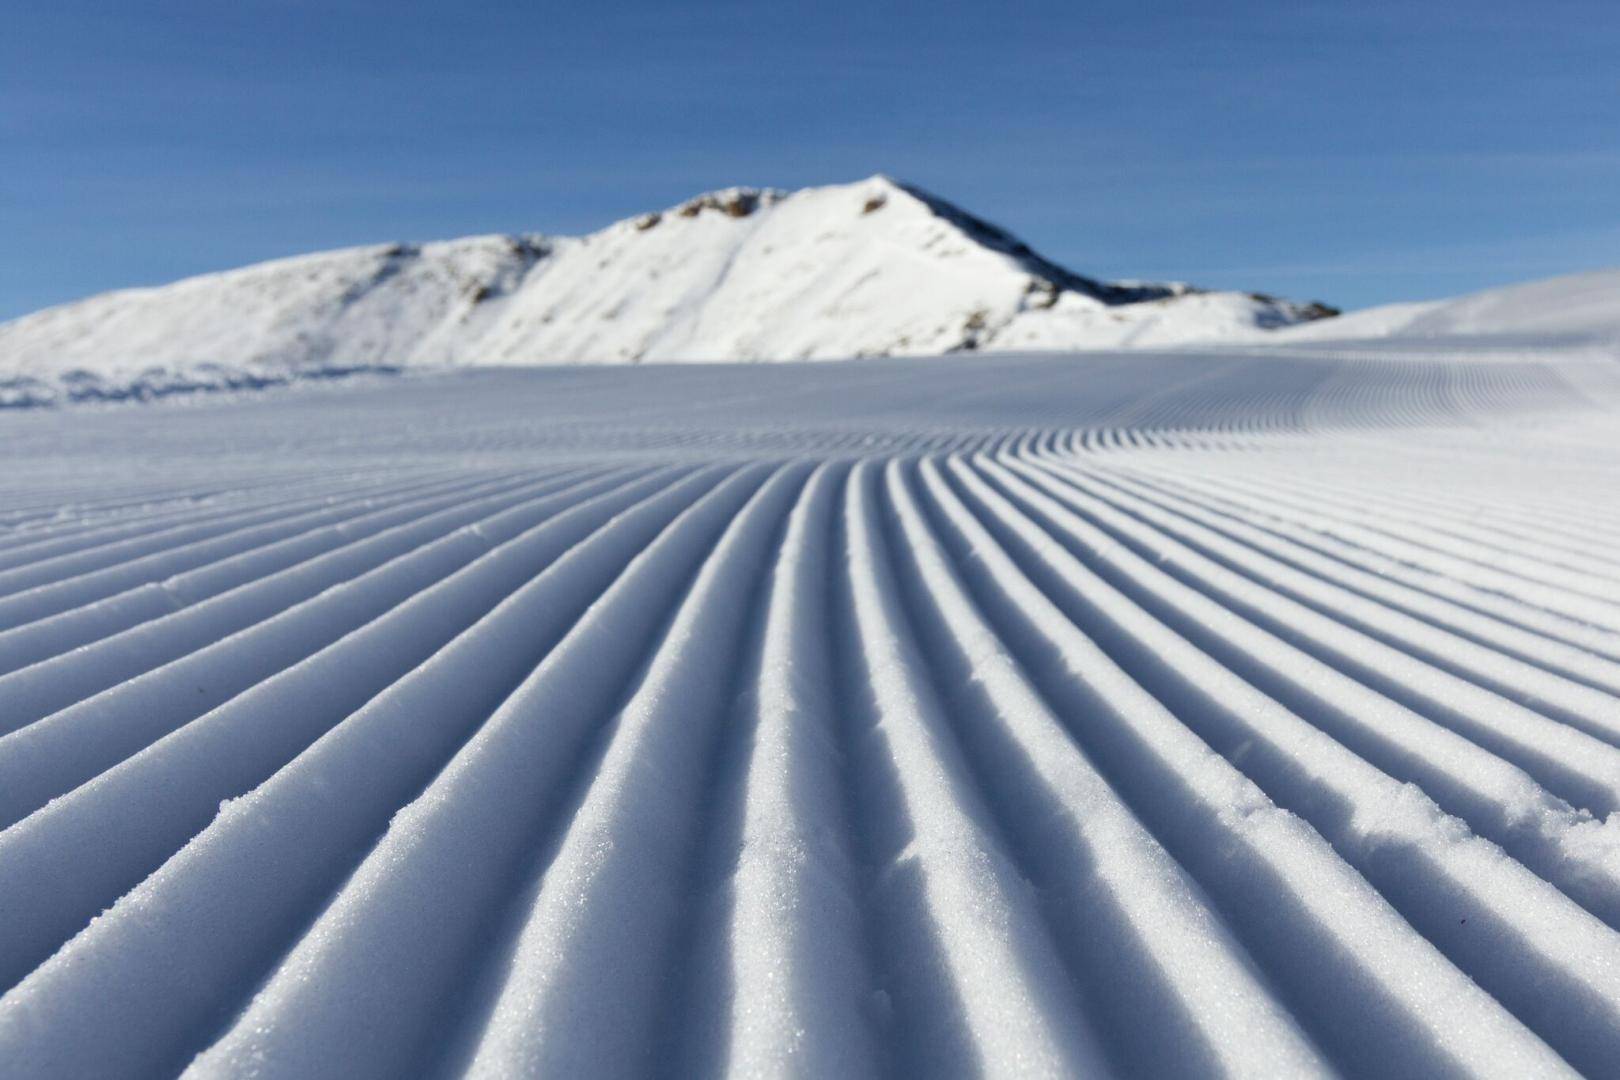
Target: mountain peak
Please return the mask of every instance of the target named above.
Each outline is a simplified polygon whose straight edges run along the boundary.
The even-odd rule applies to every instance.
[[[1306,307],[1254,294],[1203,292],[1181,285],[1101,282],[1050,261],[1009,232],[915,185],[878,174],[852,183],[787,191],[766,187],[733,187],[705,192],[668,209],[627,219],[586,237],[487,236],[419,245],[376,245],[282,260],[187,280],[162,288],[105,294],[0,325],[0,378],[57,379],[82,371],[93,381],[191,377],[199,370],[280,374],[383,367],[601,362],[813,359],[987,349],[1076,349],[1228,338],[1310,317]]]
[[[736,219],[751,217],[757,210],[768,209],[787,199],[811,196],[848,202],[863,217],[873,215],[892,205],[905,203],[946,223],[972,244],[1014,259],[1021,269],[1060,292],[1075,292],[1109,304],[1135,303],[1201,291],[1181,283],[1105,282],[1082,275],[1041,256],[1014,234],[917,185],[878,173],[851,183],[788,191],[776,188],[733,187],[700,194],[666,211],[647,213],[628,220],[638,232],[649,230],[669,216],[692,218],[709,211]]]

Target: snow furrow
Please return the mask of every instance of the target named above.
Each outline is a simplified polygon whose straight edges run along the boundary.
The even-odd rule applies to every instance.
[[[1254,477],[1246,487],[1272,490],[1323,516],[1368,522],[1367,509],[1377,509],[1375,520],[1380,527],[1368,531],[1420,537],[1436,547],[1474,544],[1485,550],[1501,550],[1520,558],[1526,542],[1535,548],[1538,562],[1549,551],[1559,555],[1546,561],[1580,573],[1595,573],[1614,581],[1620,574],[1620,563],[1603,544],[1595,542],[1603,533],[1589,527],[1565,537],[1562,524],[1570,508],[1528,504],[1496,506],[1425,492],[1421,496],[1404,494],[1397,488],[1368,489],[1364,485],[1319,487],[1304,492],[1271,478]],[[1222,477],[1227,485],[1237,487],[1242,483],[1236,477]],[[1557,514],[1550,525],[1546,517]]]
[[[1545,572],[1544,566],[1519,553],[1482,551],[1410,526],[1402,529],[1370,527],[1364,511],[1350,521],[1325,523],[1324,531],[1373,549],[1384,547],[1417,564],[1431,566],[1465,582],[1567,613],[1614,631],[1620,631],[1620,610],[1611,598],[1583,589],[1595,583],[1586,575],[1574,572],[1560,574]],[[1353,514],[1357,507],[1353,504],[1347,507]]]
[[[53,653],[35,654],[47,642],[57,651],[63,651],[60,634],[52,633],[42,641],[31,635],[40,629],[36,624],[75,609],[93,609],[97,628],[108,625],[107,615],[128,627],[146,611],[149,617],[198,601],[372,532],[465,500],[466,496],[497,490],[509,484],[482,484],[437,498],[371,498],[340,503],[336,507],[281,517],[274,523],[237,530],[211,540],[170,549],[116,566],[39,586],[0,600],[0,625],[13,628],[0,632],[0,672],[14,670]],[[26,639],[35,644],[30,652],[12,652],[12,643]]]
[[[599,481],[552,495],[526,499],[432,541],[241,630],[0,737],[0,827],[4,827],[170,731],[307,656],[320,647],[378,615],[499,544],[612,481]],[[75,659],[95,650],[94,646],[68,655]],[[48,662],[25,670],[24,675],[49,666]],[[173,635],[159,645],[174,648]],[[179,612],[179,618],[208,604]]]
[[[1556,883],[1612,925],[1620,925],[1620,865],[1608,829],[1539,787],[1519,769],[1443,727],[1435,725],[1246,620],[1117,544],[1110,536],[1076,516],[1048,496],[987,463],[982,465],[1047,533],[1019,530],[1033,555],[1052,568],[1042,584],[1056,596],[1080,590],[1065,610],[1072,618],[1105,608],[1121,612],[1114,620],[1076,619],[1101,640],[1119,640],[1112,653],[1128,666],[1144,665],[1142,678],[1185,719],[1211,714],[1211,701],[1237,716],[1225,734],[1205,733],[1207,740],[1238,762],[1246,761],[1258,748],[1244,711],[1261,718],[1278,711],[1250,686],[1295,714],[1277,713],[1298,738],[1328,736],[1389,775],[1417,785],[1448,810]],[[1159,658],[1187,651],[1182,639],[1207,654],[1167,669]],[[1087,561],[1083,566],[1055,537],[1073,537]],[[975,488],[979,498],[1010,507],[982,485]],[[1196,686],[1184,686],[1191,673],[1204,670]],[[1359,767],[1348,757],[1334,771]],[[1121,595],[1129,595],[1132,604],[1119,607]]]
[[[703,473],[665,488],[622,512],[503,602],[484,619],[327,733],[259,787],[228,803],[197,837],[0,1001],[0,1046],[35,1064],[43,1075],[178,1071],[204,1042],[217,1035],[312,921],[344,878],[388,829],[390,816],[410,802],[534,667],[551,642],[573,633],[573,623],[654,537],[720,477]],[[468,684],[469,670],[490,672],[489,680]],[[359,770],[369,778],[359,787],[344,780]],[[181,746],[178,767],[191,767]]]
[[[339,495],[300,496],[255,505],[225,513],[200,514],[196,524],[173,525],[148,531],[131,538],[92,546],[26,563],[0,572],[0,597],[13,601],[19,593],[42,584],[53,585],[108,567],[114,572],[139,571],[142,557],[186,550],[193,545],[209,550],[202,542],[226,536],[248,527],[326,507],[332,498],[343,498]],[[8,611],[0,611],[0,627],[13,623]]]
[[[1567,1056],[1591,1063],[1620,1051],[1615,1029],[1620,1003],[1620,942],[1612,930],[1488,843],[1471,837],[1461,821],[1448,820],[1426,796],[1361,768],[1322,740],[1315,755],[1296,743],[1275,758],[1287,766],[1279,781],[1291,784],[1291,790],[1262,782],[1269,795],[1311,822],[1413,924],[1499,999],[1507,996],[1514,1011]],[[1558,985],[1566,1000],[1582,1003],[1573,1015],[1512,978],[1534,970],[1541,985]],[[1460,908],[1473,923],[1450,924],[1445,915]],[[1251,769],[1264,764],[1270,756],[1256,755]],[[1308,783],[1295,779],[1307,769]],[[1325,750],[1328,760],[1314,760]]]
[[[307,659],[263,681],[0,833],[0,901],[12,917],[0,932],[0,986],[11,983],[94,914],[151,871],[205,825],[221,803],[255,787],[322,734],[429,658],[613,515],[660,490],[683,490],[666,476],[653,476],[583,501],[501,545]],[[40,871],[63,845],[98,854],[74,877],[43,878]],[[535,649],[544,638],[531,630],[524,647]]]
[[[631,697],[612,721],[611,737],[524,914],[491,1009],[479,1032],[467,1071],[472,1075],[620,1075],[651,1070],[667,1051],[654,1024],[667,1000],[662,977],[676,955],[674,938],[697,859],[702,815],[693,812],[713,774],[714,751],[737,718],[734,662],[759,602],[756,592],[769,550],[778,542],[791,500],[797,499],[807,470],[796,464],[777,472],[734,519],[688,592]]]
[[[1185,525],[1140,502],[1128,504],[1138,518],[1090,492],[1045,473],[1036,482],[1104,526],[1105,530],[1157,559],[1172,573],[1234,612],[1390,698],[1510,760],[1576,806],[1604,816],[1620,807],[1620,749],[1551,719],[1352,628],[1210,558],[1182,541],[1185,536],[1207,539],[1195,526]],[[1030,466],[1014,462],[1010,465],[1021,472]]]
[[[1311,804],[1284,798],[1252,770],[1246,775],[1211,751],[1237,744],[1240,763],[1269,743],[1283,742],[1295,770],[1306,766],[1315,784],[1334,778],[1339,800],[1372,805],[1401,787],[1356,762],[1327,739],[1209,659],[1074,560],[1058,542],[969,471],[952,470],[985,512],[1045,570],[1040,583],[1064,613],[1040,619],[1041,602],[1026,581],[1013,616],[1034,623],[1021,632],[1044,640],[1043,684],[1089,750],[1112,768],[1140,815],[1203,882],[1315,1034],[1353,1072],[1373,1061],[1406,1061],[1405,1070],[1426,1073],[1459,1067],[1490,1073],[1499,1051],[1521,1059],[1520,1070],[1539,1057],[1534,1040],[1498,1022],[1494,1035],[1459,1029],[1489,1011],[1469,996],[1475,991],[1437,953],[1423,945],[1368,886],[1312,833],[1272,806],[1268,794],[1321,830],[1318,807],[1345,817],[1350,809],[1314,793]],[[1324,920],[1311,904],[1327,881],[1337,881],[1337,919]],[[1337,1006],[1352,993],[1365,1011],[1347,1016]],[[987,541],[971,551],[989,564],[997,551]],[[1121,719],[1115,726],[1079,719],[1112,713]],[[1438,1001],[1452,1001],[1457,1014],[1433,1011]],[[1082,628],[1108,649],[1104,658]],[[1432,1057],[1436,1045],[1453,1061]],[[1005,569],[1002,582],[1020,580]],[[1486,1044],[1503,1037],[1500,1051]]]
[[[0,475],[0,1074],[26,1078],[779,1075],[1602,1076],[1620,1059],[1620,816],[1620,382],[1600,358],[1537,347],[1481,349],[1440,339],[1350,346],[885,360],[852,364],[471,370],[150,406],[7,411]]]
[[[1620,667],[1571,649],[1566,649],[1439,601],[1433,601],[1375,575],[1349,569],[1269,537],[1260,529],[1216,516],[1171,494],[1143,491],[1125,481],[1087,471],[1088,479],[1144,500],[1208,530],[1206,536],[1219,537],[1226,552],[1249,549],[1241,562],[1246,572],[1274,588],[1408,652],[1507,695],[1522,695],[1543,711],[1557,709],[1560,719],[1601,729],[1620,707]]]
[[[990,827],[987,812],[916,653],[917,646],[897,593],[876,514],[878,470],[862,461],[850,476],[845,502],[850,611],[859,651],[856,668],[869,691],[870,731],[859,736],[865,754],[881,754],[883,761],[867,769],[868,783],[881,788],[874,801],[891,808],[879,842],[886,851],[872,900],[893,944],[910,946],[905,970],[890,962],[896,1013],[916,1025],[899,1060],[902,1071],[951,1072],[976,1068],[989,1075],[1058,1075],[1106,1072],[1106,1053],[1080,1007],[1075,986],[1061,964],[1033,894]],[[954,1047],[970,1057],[948,1057]]]
[[[1007,834],[1034,832],[1021,840],[1048,920],[1075,961],[1070,970],[1089,991],[1092,1011],[1113,1013],[1107,1028],[1120,1039],[1114,1061],[1162,1074],[1210,1069],[1232,1075],[1327,1072],[1326,1066],[1253,969],[1243,949],[1228,935],[1201,895],[1082,753],[973,603],[930,531],[904,474],[891,463],[886,486],[901,527],[897,540],[916,562],[912,600],[919,627],[939,627],[934,677],[943,698],[963,713],[956,725],[990,791],[1008,806],[999,817]],[[943,512],[974,556],[992,561],[988,537],[959,504],[948,500]],[[1087,672],[1095,686],[1120,678],[1093,649],[1070,658]],[[1172,1015],[1181,1009],[1190,1016],[1184,1032],[1160,1020],[1149,1029],[1132,1032],[1131,1017]],[[1140,712],[1145,699],[1128,695],[1102,704],[1124,715]],[[1217,1033],[1238,1026],[1250,1034],[1246,1045],[1221,1044]],[[996,582],[1014,590],[1024,583],[1004,560],[991,572],[1014,577]],[[925,462],[931,489],[939,495],[934,465]],[[1097,983],[1097,972],[1131,972]]]
[[[361,486],[423,475],[420,470],[378,473],[345,469],[329,476],[312,478],[307,472],[297,471],[278,477],[257,476],[226,488],[196,487],[197,479],[170,481],[142,498],[129,498],[141,485],[122,479],[115,489],[119,495],[76,504],[73,492],[55,484],[45,484],[47,494],[5,499],[5,505],[14,511],[3,520],[16,521],[16,508],[37,497],[41,510],[24,522],[9,525],[8,543],[0,548],[0,567],[6,568],[44,556],[69,552],[88,546],[87,542],[105,542],[142,534],[163,526],[205,518],[244,500],[250,505],[267,497],[283,497],[281,489],[310,490],[312,479],[320,486]],[[103,497],[108,490],[103,481],[87,481],[82,491]],[[205,486],[214,480],[199,472]]]
[[[780,556],[771,575],[754,685],[740,703],[753,734],[740,782],[736,851],[719,853],[726,861],[718,896],[696,935],[694,950],[709,977],[713,1016],[692,1005],[683,1011],[693,1025],[677,1060],[711,1076],[725,1070],[741,1075],[872,1076],[880,1074],[879,1041],[873,1027],[871,970],[866,960],[860,896],[849,833],[853,825],[844,802],[836,712],[838,705],[829,649],[827,580],[834,519],[846,469],[823,465],[790,516]]]
[[[482,529],[512,513],[523,515],[525,501],[538,502],[541,512],[552,507],[542,499],[558,485],[552,480],[521,484],[500,494],[457,503],[433,513],[348,542],[325,553],[67,653],[0,676],[0,696],[9,706],[0,721],[0,732],[12,733],[69,706],[103,692],[116,692],[138,676],[213,645],[282,612],[298,609],[333,590],[348,589],[325,603],[366,592],[352,587],[399,575],[435,557],[469,557],[487,544]],[[206,698],[222,691],[206,684],[190,686],[190,691]]]
[[[1620,663],[1620,634],[1605,631],[1511,597],[1468,585],[1427,565],[1402,559],[1378,546],[1351,544],[1313,526],[1311,516],[1286,513],[1270,503],[1247,495],[1244,502],[1210,490],[1209,485],[1187,485],[1157,474],[1150,480],[1120,471],[1114,474],[1116,478],[1180,496],[1224,518],[1264,531],[1313,553],[1400,584],[1519,629]]]
[[[501,923],[533,861],[545,855],[546,822],[562,813],[576,781],[571,771],[592,750],[662,630],[656,613],[677,603],[728,522],[765,479],[764,470],[746,468],[691,505],[648,546],[454,757],[420,796],[394,816],[380,841],[234,1024],[191,1068],[192,1075],[231,1074],[251,1060],[266,1075],[302,1075],[323,1065],[351,1075],[394,1075],[426,1053],[445,1052],[457,1012],[482,1000],[476,985],[482,954],[502,948]],[[359,1016],[367,1037],[355,1039]]]

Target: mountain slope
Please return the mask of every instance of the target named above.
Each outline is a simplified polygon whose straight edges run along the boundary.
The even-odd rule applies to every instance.
[[[1395,338],[1493,337],[1519,338],[1528,337],[1569,342],[1620,342],[1620,269],[1575,274],[1478,292],[1440,301],[1394,304],[1353,312],[1326,323],[1286,328],[1278,337],[1278,341]]]
[[[857,183],[788,193],[737,188],[701,196],[669,211],[622,221],[586,237],[486,236],[422,245],[371,246],[280,260],[155,288],[115,292],[40,312],[0,326],[0,374],[94,391],[98,384],[152,389],[199,380],[264,379],[358,368],[584,362],[825,359],[869,355],[918,355],[977,349],[1068,349],[1215,339],[1318,317],[1329,309],[1240,293],[1198,291],[1182,285],[1105,284],[1045,261],[1014,237],[928,194],[880,176]]]

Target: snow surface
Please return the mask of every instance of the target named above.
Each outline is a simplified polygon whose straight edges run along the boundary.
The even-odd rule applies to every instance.
[[[159,395],[188,389],[256,385],[364,370],[462,365],[814,359],[931,354],[977,349],[1075,349],[1222,339],[1311,317],[1313,309],[1245,293],[1197,291],[1183,285],[1098,283],[1052,264],[1009,235],[924,192],[878,176],[858,183],[786,193],[735,189],[705,195],[661,213],[641,215],[585,237],[489,236],[420,245],[380,245],[285,259],[154,288],[109,293],[0,324],[0,403]]]
[[[1620,451],[1620,365],[1575,348],[1481,354],[1458,339],[1408,348],[966,356],[843,364],[487,369],[91,410],[13,410],[0,423],[0,1074],[19,1077],[533,1075],[1600,1076],[1620,1057]]]
[[[1584,343],[1610,347],[1620,356],[1620,273],[1620,269],[1576,274],[1489,290],[1447,300],[1388,305],[1349,313],[1336,318],[1280,330],[1273,339],[1278,344],[1298,341],[1397,338],[1408,344],[1414,339],[1471,337],[1521,340],[1543,346],[1555,340],[1565,344]]]

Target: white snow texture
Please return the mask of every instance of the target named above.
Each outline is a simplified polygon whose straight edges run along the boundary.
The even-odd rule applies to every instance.
[[[20,409],[0,421],[0,1073],[8,1077],[803,1076],[1614,1076],[1620,1048],[1620,364],[1527,331],[1501,350],[1466,337],[1247,348],[875,359],[859,363],[482,369],[91,409]],[[869,269],[843,236],[825,240],[853,262],[804,298],[819,315],[785,327],[747,318],[761,261],[801,257],[799,208],[865,194],[834,188],[735,220],[722,212],[608,230],[560,261],[495,239],[411,255],[329,255],[94,305],[187,341],[279,340],[278,313],[397,265],[394,287],[445,298],[407,326],[355,299],[334,342],[409,333],[424,356],[456,360],[469,281],[512,281],[516,290],[477,325],[483,349],[546,339],[570,350],[837,352],[880,325],[923,349],[944,342],[897,294],[844,292]],[[543,331],[541,296],[562,298],[633,243],[659,244],[673,269],[699,230],[742,230],[701,306],[649,284],[635,301],[681,319],[572,315]],[[1010,270],[996,340],[1028,326]],[[886,188],[895,230],[938,228]],[[1459,333],[1486,327],[1488,303],[1445,316]],[[114,339],[84,320],[87,351]]]
[[[1180,284],[1102,284],[1042,259],[1014,237],[920,190],[878,176],[858,183],[785,193],[738,188],[704,195],[662,213],[642,215],[584,237],[488,236],[421,245],[379,245],[291,258],[153,288],[113,292],[0,324],[0,403],[29,404],[69,399],[147,396],[201,388],[245,386],[368,370],[453,365],[819,359],[880,355],[922,355],[979,349],[1072,349],[1224,339],[1313,317],[1319,309],[1246,293],[1197,291]]]

